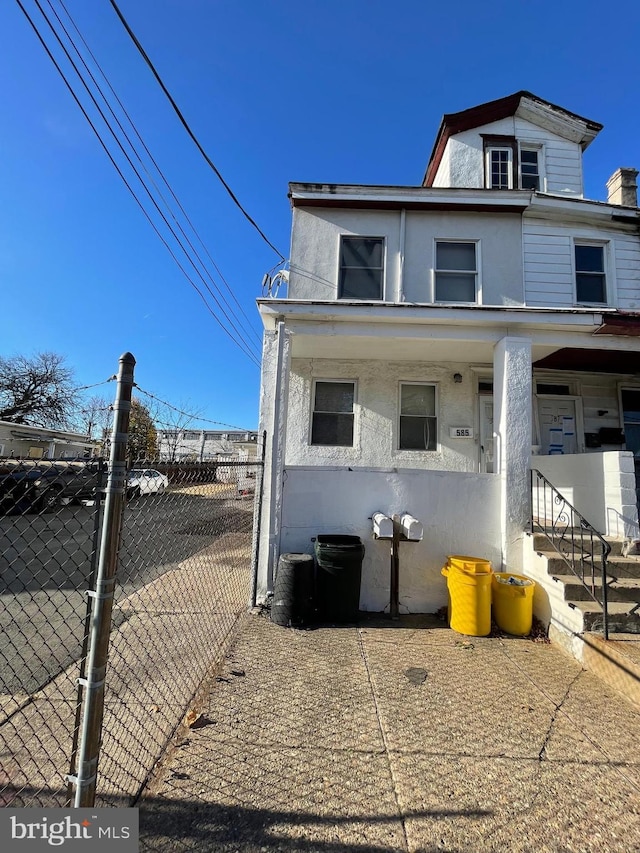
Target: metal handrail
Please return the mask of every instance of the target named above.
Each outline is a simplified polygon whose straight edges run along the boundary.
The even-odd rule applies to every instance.
[[[531,532],[541,532],[595,601],[602,607],[603,617],[603,637],[608,640],[607,559],[612,547],[604,538],[582,515],[553,485],[540,471],[531,468]],[[595,583],[598,563],[601,577],[601,598],[597,595]]]

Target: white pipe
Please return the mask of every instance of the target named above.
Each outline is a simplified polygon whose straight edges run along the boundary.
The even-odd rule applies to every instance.
[[[398,275],[397,298],[398,302],[404,302],[404,270],[405,248],[406,214],[406,209],[402,208],[400,212],[400,223],[398,268]]]

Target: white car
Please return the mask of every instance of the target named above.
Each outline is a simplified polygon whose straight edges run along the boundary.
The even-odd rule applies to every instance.
[[[169,487],[169,481],[167,476],[153,469],[132,469],[129,473],[127,487],[127,496],[131,498],[146,494],[160,493]]]

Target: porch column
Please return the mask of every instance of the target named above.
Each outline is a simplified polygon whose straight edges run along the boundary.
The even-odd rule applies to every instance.
[[[286,416],[291,358],[291,347],[290,334],[286,329],[284,321],[279,321],[275,331],[264,331],[261,376],[259,425],[260,437],[266,432],[266,443],[263,475],[262,504],[260,511],[260,541],[254,541],[254,565],[257,565],[256,596],[258,602],[263,602],[272,589],[276,562],[279,555],[282,507],[283,476],[286,444]]]
[[[502,558],[505,569],[516,572],[522,571],[522,544],[529,516],[530,497],[529,475],[532,439],[532,378],[531,339],[522,337],[504,337],[494,347],[494,417],[496,473],[501,479],[501,510]]]

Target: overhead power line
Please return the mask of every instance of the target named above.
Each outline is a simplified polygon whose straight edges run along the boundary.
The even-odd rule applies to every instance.
[[[65,13],[88,55],[102,77],[111,93],[145,152],[197,239],[233,301],[247,323],[249,329],[261,344],[261,336],[256,331],[231,287],[218,266],[189,216],[145,142],[136,125],[108,78],[104,70],[79,29],[63,0],[58,0],[59,4]],[[76,47],[76,52],[122,131],[130,146],[135,152],[135,147],[129,138],[114,112],[111,108],[105,95]],[[71,43],[73,44],[73,38],[68,32],[52,5],[51,0],[47,0],[53,12]],[[224,298],[211,276],[211,280],[219,294]],[[149,173],[140,157],[138,158],[148,175]],[[184,234],[176,216],[173,219]],[[202,265],[206,269],[205,265],[196,253]],[[164,202],[162,194],[158,191]]]
[[[233,201],[264,241],[280,258],[284,263],[285,257],[266,236],[251,216],[247,212],[204,149],[192,130],[178,106],[168,90],[150,58],[141,44],[114,0],[109,0],[112,6],[131,39],[147,64],[185,129],[206,162],[214,172]]]
[[[61,67],[53,55],[33,20],[20,0],[16,0],[20,8],[84,116],[123,182],[182,273],[199,295],[210,313],[224,332],[250,359],[258,367],[259,360],[243,339],[242,334],[238,340],[221,321],[212,309],[203,293],[187,272],[162,234],[118,165],[94,123],[88,114]],[[39,2],[35,0],[37,7],[60,45],[83,85],[102,119],[128,162],[149,198],[182,251],[207,289],[211,292],[201,273],[157,203],[107,119],[51,22],[47,17]],[[230,319],[214,295],[214,299],[227,318]],[[230,321],[237,334],[237,329]]]

